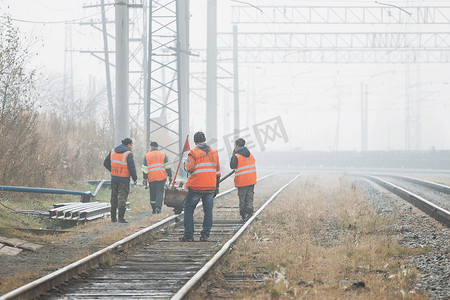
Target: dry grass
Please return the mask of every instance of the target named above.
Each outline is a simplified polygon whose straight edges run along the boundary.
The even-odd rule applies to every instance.
[[[74,227],[68,229],[70,233],[55,235],[35,235],[31,233],[15,230],[15,228],[48,229],[63,229],[68,226],[67,221],[59,220],[43,219],[28,215],[18,214],[0,205],[0,235],[10,237],[20,238],[39,243],[45,243],[57,241],[71,240],[76,233],[89,233],[94,234],[100,231],[104,228],[110,225],[109,218],[105,219],[101,219],[85,223],[81,223]],[[44,199],[38,194],[35,198],[31,198],[27,201],[19,201],[0,195],[0,202],[13,209],[33,209],[46,211],[52,208],[54,203],[65,202],[75,202],[80,201],[79,196],[45,195]],[[130,210],[126,212],[126,216],[133,217],[147,212],[150,216],[149,192],[141,187],[131,188],[128,200],[130,203]],[[111,238],[107,238],[100,235],[100,242],[110,244],[120,239],[119,237],[124,237],[131,232],[137,231],[141,227],[148,227],[149,220],[130,224],[123,230],[123,234],[114,235],[110,233]],[[91,201],[110,202],[110,189],[102,189],[97,196]],[[70,189],[83,191],[88,190],[94,191],[96,186],[89,185],[85,183],[79,183],[70,187]],[[167,208],[162,214],[157,216],[158,220],[172,213]]]
[[[319,299],[394,299],[398,298],[417,299],[426,299],[426,296],[416,293],[413,289],[417,274],[414,268],[407,264],[409,257],[423,253],[427,249],[412,249],[403,247],[397,244],[394,233],[389,228],[390,220],[382,218],[374,213],[367,204],[364,194],[358,190],[343,176],[319,175],[321,176],[305,176],[283,192],[245,236],[238,243],[220,271],[227,273],[243,272],[253,274],[266,273],[263,287],[250,286],[239,294],[240,299],[304,298]],[[358,281],[364,282],[365,288],[357,288],[351,285]]]
[[[23,272],[10,277],[9,277],[1,281],[0,282],[0,295],[2,295],[10,291],[11,291],[11,287],[18,287],[23,285],[38,277],[39,277],[38,274],[30,272]]]

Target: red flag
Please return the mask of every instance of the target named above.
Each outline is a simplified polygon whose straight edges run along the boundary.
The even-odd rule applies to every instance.
[[[188,139],[189,135],[188,135],[185,142],[182,152],[183,153],[190,150],[190,147]]]

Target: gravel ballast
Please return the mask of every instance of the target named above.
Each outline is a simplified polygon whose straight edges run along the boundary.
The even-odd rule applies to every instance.
[[[410,261],[418,270],[420,277],[415,287],[417,290],[421,290],[430,294],[432,299],[450,299],[450,229],[427,216],[402,199],[375,184],[359,178],[355,178],[355,182],[357,186],[366,192],[369,204],[381,215],[385,217],[395,218],[395,222],[393,226],[400,244],[413,248],[422,247],[426,247],[431,250],[425,254],[412,258]],[[424,188],[424,194],[427,189]]]

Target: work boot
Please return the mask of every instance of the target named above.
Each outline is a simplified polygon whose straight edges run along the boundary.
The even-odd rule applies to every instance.
[[[128,223],[124,218],[125,211],[125,207],[119,207],[118,212],[118,222],[121,223]]]
[[[208,237],[204,236],[206,235],[201,235],[200,240],[202,242],[208,242]]]
[[[111,207],[111,222],[117,222],[116,211],[116,209],[112,209]]]
[[[246,219],[245,214],[240,216],[242,217],[241,218],[240,223],[245,223],[246,221]]]
[[[161,209],[160,208],[156,208],[155,211],[156,214],[160,214],[161,213]]]
[[[194,242],[194,238],[192,237],[188,237],[182,236],[184,237],[180,237],[179,240],[182,242]]]

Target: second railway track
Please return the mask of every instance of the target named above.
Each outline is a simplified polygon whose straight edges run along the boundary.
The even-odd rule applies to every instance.
[[[176,295],[181,298],[194,287],[196,282],[192,278],[200,269],[205,275],[207,271],[201,268],[218,252],[224,252],[223,248],[231,246],[226,244],[243,225],[240,220],[237,204],[238,202],[237,195],[231,194],[215,202],[213,228],[208,242],[198,242],[198,235],[195,242],[181,242],[177,239],[183,235],[182,221],[174,228],[168,230],[157,239],[154,235],[142,240],[134,248],[130,249],[127,257],[110,266],[101,263],[101,268],[87,271],[73,279],[40,295],[41,299],[169,299]],[[264,181],[257,184],[255,191],[255,211],[268,200],[273,200],[282,189],[287,186],[286,182],[292,179],[289,183],[293,181],[292,176],[280,175],[271,178],[270,183]],[[195,233],[199,233],[201,229],[202,212],[196,212],[195,225]],[[0,299],[29,299],[29,296],[21,297],[19,293],[13,291]],[[280,190],[274,191],[274,186],[281,186],[285,184]],[[254,217],[246,223],[250,223],[256,216],[256,212]],[[197,280],[201,280],[201,276],[197,274]],[[189,284],[183,288],[186,283]]]
[[[448,198],[448,191],[450,191],[450,187],[440,184],[421,180],[416,178],[393,175],[381,175],[379,176],[368,176],[367,178],[382,186],[406,200],[437,220],[449,227],[450,227],[450,202]]]

